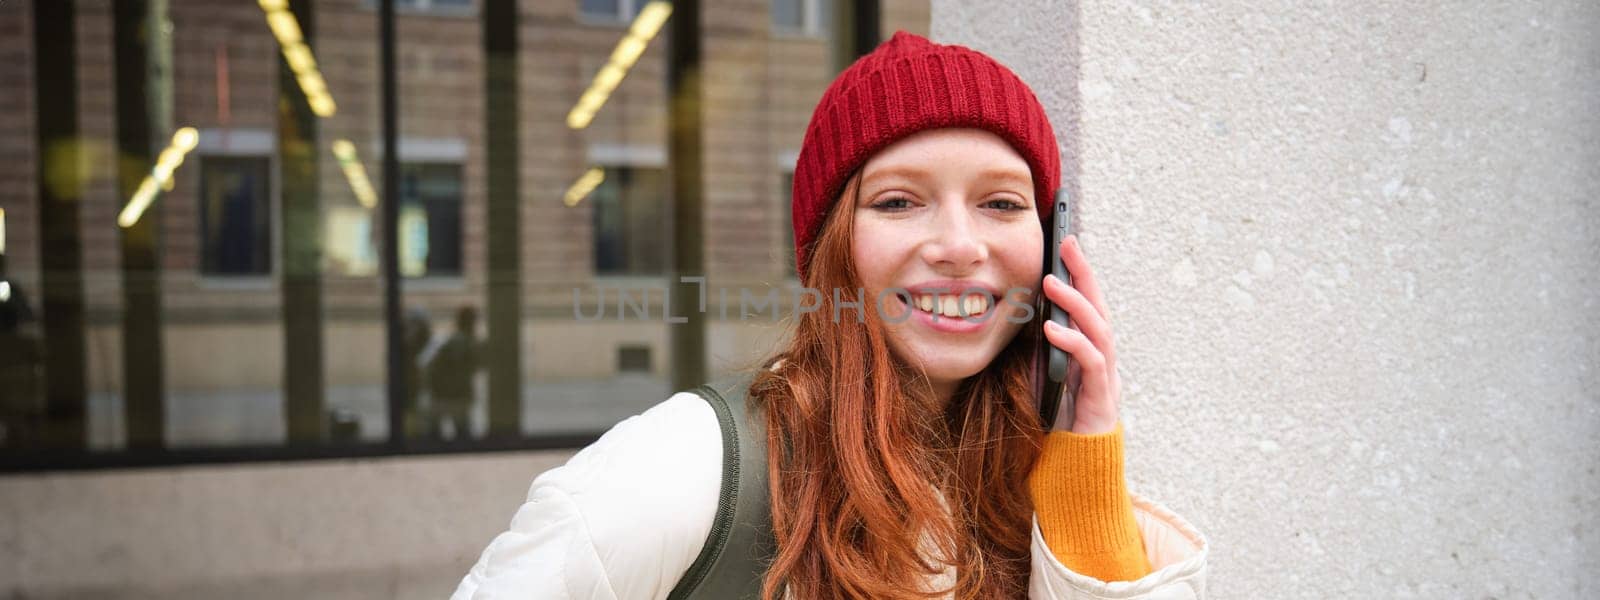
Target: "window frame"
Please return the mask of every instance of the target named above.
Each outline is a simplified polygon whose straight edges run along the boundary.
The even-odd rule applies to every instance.
[[[597,240],[598,230],[591,226],[590,255],[592,276],[595,281],[610,284],[626,285],[632,283],[642,283],[647,284],[667,281],[668,277],[666,264],[660,273],[629,271],[620,272],[612,271],[602,271],[598,265]],[[609,171],[624,169],[635,171],[648,169],[658,171],[665,186],[670,185],[669,168],[665,163],[659,164],[647,160],[632,161],[591,162],[593,166]],[[591,225],[595,218],[594,213],[599,209],[592,196],[587,201],[591,215],[590,219]],[[663,243],[670,244],[670,235],[662,235]],[[664,194],[670,194],[670,189],[663,189]]]
[[[227,289],[258,290],[273,287],[281,273],[282,229],[280,221],[281,209],[281,175],[275,151],[267,154],[250,151],[230,151],[226,149],[197,150],[193,159],[198,168],[194,169],[191,177],[195,188],[194,203],[196,214],[196,238],[197,257],[193,272],[199,285],[204,289]],[[264,273],[230,274],[207,271],[206,266],[204,174],[207,161],[216,159],[259,160],[265,164],[267,193],[268,268]]]
[[[233,275],[211,274],[205,272],[201,256],[194,271],[197,287],[208,290],[238,290],[257,291],[274,288],[282,270],[282,225],[279,221],[282,213],[282,192],[281,169],[277,149],[277,136],[274,131],[258,128],[204,128],[199,130],[199,141],[191,159],[201,166],[207,158],[222,157],[265,158],[268,164],[268,184],[270,252],[271,263],[268,273],[257,275]],[[203,198],[202,168],[197,168],[186,175],[191,179],[196,191],[194,199],[197,220]],[[197,239],[196,244],[203,251],[203,240]]]
[[[407,167],[417,168],[429,166],[443,166],[454,167],[459,176],[458,182],[461,191],[457,198],[455,207],[457,214],[456,226],[457,230],[456,235],[458,265],[455,273],[435,274],[426,270],[419,276],[408,276],[402,273],[403,278],[407,285],[421,284],[423,289],[453,289],[465,286],[467,247],[465,236],[466,226],[466,179],[467,166],[464,160],[432,157],[420,158],[410,158],[402,151],[399,163],[402,178]],[[402,199],[401,210],[405,209],[405,203]],[[422,202],[424,212],[427,205]]]
[[[407,291],[423,291],[461,292],[467,288],[467,262],[468,248],[465,237],[467,227],[466,212],[470,152],[466,139],[458,136],[435,137],[408,135],[399,135],[397,141],[398,164],[403,172],[407,164],[450,164],[460,168],[462,191],[459,206],[461,217],[458,223],[461,232],[457,239],[460,244],[461,267],[459,273],[447,275],[425,275],[416,277],[401,276]],[[381,138],[374,138],[369,142],[374,154],[373,161],[381,166],[384,154]],[[371,276],[361,275],[362,278],[382,277],[381,271]],[[379,173],[374,176],[375,181],[382,177]]]

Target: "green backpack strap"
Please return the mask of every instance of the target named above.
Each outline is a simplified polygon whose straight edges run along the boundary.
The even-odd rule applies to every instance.
[[[701,552],[669,595],[667,600],[759,600],[762,581],[776,549],[772,527],[767,482],[765,421],[758,407],[747,406],[746,398],[753,375],[744,374],[703,385],[693,390],[709,403],[717,415],[723,438],[723,475],[715,520]]]

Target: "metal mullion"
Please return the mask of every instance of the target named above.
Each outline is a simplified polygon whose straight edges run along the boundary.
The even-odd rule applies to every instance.
[[[134,197],[141,181],[155,161],[157,150],[156,140],[172,132],[170,80],[172,72],[169,36],[162,30],[167,21],[166,0],[117,0],[113,6],[115,134],[120,157],[118,199],[125,202]],[[163,447],[165,421],[160,270],[161,223],[159,204],[134,223],[117,229],[122,280],[122,321],[123,421],[127,447]]]
[[[386,444],[393,452],[401,452],[407,447],[406,424],[408,394],[406,376],[407,371],[401,298],[403,281],[400,275],[398,243],[399,183],[399,161],[397,145],[398,125],[395,11],[395,0],[380,0],[378,14],[379,24],[382,142],[382,192],[380,208],[382,246],[380,250],[385,338],[388,439]]]
[[[486,205],[485,212],[487,291],[485,319],[489,385],[487,403],[490,438],[517,438],[521,433],[521,354],[522,295],[520,171],[519,52],[519,23],[516,0],[484,0],[480,13],[484,56]]]
[[[700,4],[698,0],[675,0],[668,27],[670,32],[667,73],[669,110],[668,159],[672,210],[667,213],[672,233],[666,271],[671,305],[682,307],[683,321],[669,324],[672,388],[678,390],[690,389],[706,382],[706,314],[687,308],[698,306],[700,289],[693,282],[683,282],[684,277],[704,276],[704,166],[703,129],[704,83],[701,46]]]

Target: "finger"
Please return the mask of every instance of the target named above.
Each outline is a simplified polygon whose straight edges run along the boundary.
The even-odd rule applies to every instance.
[[[1107,355],[1113,362],[1115,355],[1115,339],[1109,324],[1084,295],[1081,291],[1070,286],[1052,274],[1045,277],[1043,288],[1046,297],[1060,306],[1072,316],[1074,323],[1088,338],[1099,351]]]
[[[1114,417],[1117,407],[1118,395],[1111,393],[1108,379],[1109,367],[1105,361],[1080,332],[1048,323],[1045,328],[1045,335],[1053,344],[1073,354],[1073,366],[1079,371],[1076,378],[1069,377],[1067,384],[1063,389],[1063,394],[1073,394],[1078,401],[1074,409],[1081,416],[1084,410],[1102,417]]]
[[[1077,234],[1072,234],[1062,241],[1061,257],[1072,278],[1072,286],[1080,290],[1105,320],[1110,321],[1109,310],[1099,283],[1083,252]]]
[[[1082,369],[1084,380],[1101,378],[1107,367],[1106,358],[1081,331],[1075,330],[1047,321],[1044,329],[1047,340],[1054,346],[1069,353]]]

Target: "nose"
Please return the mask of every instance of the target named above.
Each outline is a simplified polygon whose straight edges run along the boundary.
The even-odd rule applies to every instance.
[[[923,245],[921,250],[922,258],[941,272],[969,273],[988,258],[989,249],[966,203],[958,199],[940,203],[934,226],[930,228],[930,237]]]

